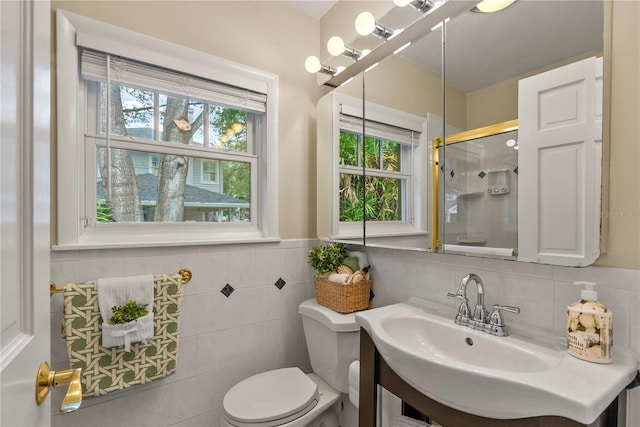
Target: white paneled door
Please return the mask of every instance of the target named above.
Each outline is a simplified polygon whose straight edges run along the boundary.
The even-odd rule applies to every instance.
[[[573,266],[586,266],[594,262],[599,255],[600,196],[602,146],[602,59],[593,57],[524,79],[519,81],[519,161],[519,193],[528,195],[518,199],[518,236],[519,260]]]
[[[48,289],[49,267],[49,188],[50,56],[50,1],[30,0],[2,0],[0,4],[0,75],[1,79],[0,94],[0,282],[1,335],[0,348],[0,426],[50,426],[50,399],[38,406],[35,397],[36,376],[40,364],[49,359],[49,296]]]

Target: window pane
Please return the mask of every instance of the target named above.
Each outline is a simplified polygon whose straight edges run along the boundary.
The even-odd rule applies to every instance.
[[[209,123],[210,129],[209,141],[211,146],[220,149],[230,151],[243,152],[247,152],[247,112],[224,107],[217,105],[210,105]]]
[[[203,138],[202,135],[203,105],[201,102],[180,97],[160,95],[160,118],[162,134],[160,140],[182,144],[202,145]],[[200,131],[200,136],[193,137]]]
[[[367,221],[399,221],[403,219],[402,211],[403,199],[402,201],[403,187],[403,180],[394,178],[387,178],[367,176],[365,180],[366,184],[366,199],[367,203],[366,218]]]
[[[389,141],[383,141],[383,150],[384,160],[383,169],[387,171],[394,171],[398,172],[401,171],[401,145],[397,143]]]
[[[363,217],[363,191],[362,176],[342,173],[340,173],[340,209],[339,220],[343,222],[353,222],[362,221]]]
[[[358,166],[358,135],[344,131],[340,131],[340,164],[344,165],[353,166]]]
[[[97,151],[97,171],[96,184],[97,216],[99,222],[200,222],[204,221],[221,222],[250,222],[250,197],[251,167],[250,163],[227,161],[214,161],[199,158],[160,154],[129,150],[111,149],[111,201],[106,203],[106,181],[105,148],[99,147]],[[209,164],[208,171],[215,164],[215,175],[221,168],[223,176],[217,176],[216,183],[207,183],[193,177],[201,177],[199,173],[186,174],[188,169],[199,170],[204,164]],[[159,156],[159,167],[156,173],[152,170],[153,156]]]
[[[189,100],[187,113],[188,117],[187,121],[192,129],[188,130],[191,134],[191,138],[188,144],[192,145],[203,146],[204,138],[204,121],[203,123],[204,115],[204,103],[197,101]]]
[[[365,151],[364,155],[366,156],[365,163],[366,168],[381,169],[380,156],[380,140],[370,137],[365,137]]]
[[[110,116],[111,123],[110,128],[110,134],[122,136],[127,135],[142,138],[153,139],[154,133],[154,93],[149,91],[124,86],[120,86],[112,83],[110,98],[111,105]],[[101,132],[106,134],[106,119],[107,86],[104,82],[100,84],[101,104]]]
[[[403,221],[402,207],[403,203],[403,180],[392,178],[384,178],[367,176],[365,179],[366,189],[363,189],[362,175],[356,175],[340,173],[340,221],[349,222],[362,221],[364,215],[362,197],[363,191],[366,191],[366,221]]]

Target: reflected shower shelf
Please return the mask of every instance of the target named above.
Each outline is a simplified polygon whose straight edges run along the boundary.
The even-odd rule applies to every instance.
[[[474,198],[481,197],[485,194],[483,191],[479,191],[477,192],[473,192],[458,194],[458,198],[465,199],[469,199]]]

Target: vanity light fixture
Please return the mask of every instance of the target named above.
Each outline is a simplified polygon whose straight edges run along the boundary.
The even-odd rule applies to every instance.
[[[376,63],[365,69],[364,71],[367,72],[371,70],[376,67],[379,63],[380,62],[376,62]]]
[[[471,9],[472,12],[481,13],[490,13],[497,12],[507,7],[512,4],[516,0],[483,0],[482,2],[478,3],[475,7]]]
[[[393,54],[397,54],[407,48],[411,45],[411,42],[409,42],[394,51]]]
[[[362,57],[363,53],[352,47],[346,45],[341,37],[337,36],[334,36],[329,39],[327,44],[327,48],[329,52],[332,56],[337,56],[341,55],[352,58],[356,61]]]
[[[434,1],[430,0],[393,0],[394,4],[400,7],[404,7],[407,5],[411,6],[422,13],[426,13],[434,7]]]
[[[364,11],[358,15],[355,21],[355,29],[360,35],[365,36],[372,34],[385,40],[385,41],[392,37],[396,32],[376,22],[375,17],[369,12]]]
[[[331,75],[335,75],[338,71],[331,67],[321,64],[319,59],[315,56],[309,56],[305,61],[305,69],[310,73],[314,73],[319,72]]]

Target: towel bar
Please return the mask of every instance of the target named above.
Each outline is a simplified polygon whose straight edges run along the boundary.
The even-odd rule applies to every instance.
[[[190,270],[186,269],[181,269],[178,273],[181,277],[182,283],[184,284],[188,283],[191,279],[192,277],[192,273]],[[57,288],[56,284],[55,283],[51,281],[49,284],[50,290],[50,296],[54,296],[53,295],[58,293],[62,293],[64,289],[62,288]]]

